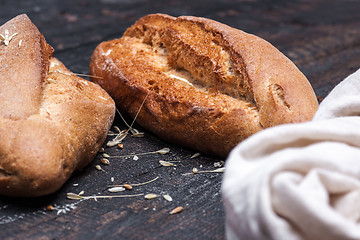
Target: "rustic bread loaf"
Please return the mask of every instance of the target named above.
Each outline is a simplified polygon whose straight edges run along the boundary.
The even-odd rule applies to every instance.
[[[318,103],[312,87],[306,78],[290,60],[268,42],[260,38],[209,19],[185,16],[176,18],[162,14],[153,14],[141,18],[125,32],[122,38],[101,43],[94,51],[90,65],[90,74],[99,77],[91,80],[98,82],[115,100],[119,109],[128,113],[134,117],[145,97],[144,105],[137,118],[138,123],[165,140],[204,152],[224,156],[241,141],[264,128],[286,123],[300,122],[310,120],[317,109]]]
[[[106,137],[107,132],[111,125],[115,114],[115,104],[109,95],[98,85],[78,77],[72,73],[59,61],[51,56],[53,51],[44,38],[26,15],[20,15],[0,27],[0,33],[5,39],[1,38],[0,45],[0,185],[0,195],[15,196],[39,196],[51,193],[59,189],[75,170],[85,167],[93,158]]]

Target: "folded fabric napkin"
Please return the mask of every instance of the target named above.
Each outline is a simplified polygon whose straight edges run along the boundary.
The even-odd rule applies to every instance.
[[[228,157],[222,187],[222,194],[226,211],[226,234],[228,239],[261,240],[272,239],[301,240],[331,240],[360,239],[360,69],[336,86],[320,105],[318,110],[311,122],[296,124],[282,125],[264,130],[244,141],[235,148]]]

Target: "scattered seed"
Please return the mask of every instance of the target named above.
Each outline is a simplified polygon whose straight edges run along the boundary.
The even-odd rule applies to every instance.
[[[139,158],[136,154],[133,158],[133,160],[137,161]]]
[[[179,206],[180,207],[177,207],[171,211],[170,210],[170,214],[174,214],[179,213],[183,210],[183,207]]]
[[[121,156],[110,156],[110,158],[115,158],[130,157],[146,155],[151,154],[157,154],[155,153],[162,154],[166,154],[171,151],[170,150],[169,148],[164,148],[156,151],[146,152],[134,154],[125,155]]]
[[[78,183],[74,183],[73,186],[75,186],[75,187],[79,185]]]
[[[77,200],[83,199],[83,197],[77,194],[73,193],[67,193],[67,197],[68,199]]]
[[[120,133],[117,135],[116,135],[114,139],[107,142],[106,146],[108,147],[112,147],[117,145],[121,143],[122,141],[123,140],[124,140],[127,135],[127,132],[123,133],[122,132]]]
[[[193,154],[190,158],[192,159],[200,156],[202,154],[200,153],[197,153]]]
[[[77,194],[80,195],[80,196],[84,194],[85,193],[83,189],[82,191]]]
[[[144,137],[144,133],[139,131],[136,129],[132,127],[128,129],[131,131],[133,137]]]
[[[52,205],[48,205],[47,207],[46,205],[46,210],[49,211],[53,211],[55,209]]]
[[[123,149],[124,145],[123,147],[123,144],[119,144],[117,145],[119,149]]]
[[[124,187],[129,190],[132,190],[133,187],[129,184],[124,184]]]
[[[202,171],[205,172],[210,172],[217,173],[221,173],[225,172],[225,167],[221,167],[223,168],[219,168],[212,171]]]
[[[141,132],[136,129],[132,127],[129,127],[129,130],[131,133],[136,135],[137,134]]]
[[[129,125],[125,120],[117,108],[116,110],[126,125],[129,127],[128,130],[122,131],[121,130],[117,136],[112,140],[107,143],[107,147],[111,147],[115,146],[119,144],[124,140],[130,130],[134,136],[134,132],[137,136],[143,135],[144,134],[140,134],[140,132],[132,127],[135,122],[140,111],[143,106],[148,95],[148,93],[143,100],[142,104],[141,104],[139,109],[134,118],[132,123]],[[118,130],[120,130],[119,128]]]
[[[140,133],[132,134],[132,137],[138,137],[139,138],[144,137],[144,133],[142,132],[138,132]]]
[[[102,156],[106,158],[109,158],[111,156],[106,153],[103,153]]]
[[[105,150],[102,146],[99,150],[100,153],[104,153],[105,151]]]
[[[115,193],[118,192],[124,191],[126,189],[123,187],[112,187],[114,188],[109,188],[108,191],[111,192]]]
[[[99,171],[104,171],[104,172],[106,171],[102,169],[100,165],[96,165],[95,168]]]
[[[109,160],[105,158],[101,158],[100,161],[101,163],[105,165],[109,165],[110,163],[110,161]]]
[[[223,167],[225,163],[223,162],[225,161],[218,161],[220,162],[216,162],[214,163],[214,167],[219,168],[219,167]]]
[[[150,199],[154,199],[158,197],[158,195],[157,194],[149,193],[151,194],[146,194],[145,197],[145,199],[149,200]]]
[[[170,195],[166,194],[167,195],[163,195],[163,198],[168,201],[170,202],[173,201],[172,197]]]
[[[159,162],[161,165],[166,167],[175,166],[175,164],[173,163],[161,160],[159,160]]]
[[[170,149],[168,148],[165,148],[161,149],[155,152],[155,153],[162,154],[162,155],[166,154],[170,152]]]
[[[199,172],[197,168],[193,168],[192,171],[195,175],[196,174]]]
[[[114,182],[114,177],[111,177],[110,181],[113,182]]]

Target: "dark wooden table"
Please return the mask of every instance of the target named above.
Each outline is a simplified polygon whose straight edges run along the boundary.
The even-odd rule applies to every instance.
[[[195,167],[201,170],[215,169],[214,163],[219,163],[222,159],[205,156],[190,158],[195,152],[168,144],[145,132],[145,137],[139,138],[127,137],[123,143],[125,149],[106,148],[105,152],[111,156],[138,155],[139,159],[135,161],[132,156],[111,158],[109,166],[101,165],[104,171],[99,171],[94,167],[100,164],[101,153],[84,171],[75,173],[61,190],[49,196],[31,199],[19,199],[0,197],[0,239],[221,239],[225,238],[224,220],[225,216],[220,190],[222,177],[222,173],[207,173],[192,175],[184,175]],[[54,55],[65,63],[73,72],[87,74],[90,57],[94,49],[101,41],[120,37],[126,28],[143,15],[159,12],[176,16],[187,15],[207,17],[257,35],[269,41],[295,62],[300,69],[308,78],[320,99],[325,97],[333,87],[345,77],[360,67],[360,1],[348,0],[278,0],[274,1],[266,0],[215,0],[209,1],[187,0],[183,1],[173,0],[160,1],[140,0],[67,0],[49,1],[43,0],[25,1],[0,0],[0,24],[21,13],[27,13],[56,51]],[[159,195],[168,194],[174,199],[171,203],[161,197],[147,200],[142,197],[89,200],[71,200],[66,198],[66,193],[71,192],[77,193],[84,191],[85,196],[116,195],[105,191],[113,178],[114,184],[146,182],[159,176],[156,181],[134,188],[126,193],[131,194],[154,193]],[[139,153],[155,151],[168,146],[171,150],[167,155],[154,154],[139,155]],[[176,161],[176,166],[166,167],[159,164],[159,160]],[[122,129],[126,127],[122,120],[117,116],[114,124]],[[179,205],[185,209],[180,213],[171,215],[170,211]],[[53,211],[45,210],[49,205],[53,207]]]

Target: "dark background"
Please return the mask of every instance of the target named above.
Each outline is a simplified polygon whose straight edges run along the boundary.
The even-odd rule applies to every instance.
[[[19,199],[0,197],[0,239],[225,239],[225,231],[224,227],[225,215],[220,193],[222,174],[216,173],[208,173],[193,175],[181,175],[195,167],[201,170],[215,169],[214,163],[224,160],[208,156],[201,156],[193,159],[189,157],[196,152],[168,144],[145,132],[145,138],[127,137],[124,142],[124,149],[107,148],[105,152],[112,156],[117,156],[158,150],[168,146],[171,150],[168,155],[151,154],[142,156],[136,161],[131,158],[110,158],[111,164],[102,167],[106,172],[96,170],[95,165],[99,164],[100,153],[86,169],[73,175],[60,191],[45,197],[29,199]],[[150,13],[166,13],[174,16],[190,15],[210,18],[259,36],[270,42],[290,58],[309,79],[319,99],[324,98],[334,86],[345,77],[360,67],[360,1],[352,0],[282,0],[268,0],[208,1],[188,0],[184,1],[112,0],[91,1],[81,0],[68,0],[48,1],[44,0],[28,1],[0,0],[0,25],[19,14],[26,13],[32,20],[55,50],[54,56],[60,59],[73,72],[87,74],[89,61],[93,50],[102,41],[120,37],[125,30],[140,17]],[[66,193],[85,191],[85,195],[110,195],[106,190],[112,176],[116,183],[136,183],[143,182],[159,177],[157,181],[126,192],[130,194],[143,193],[170,194],[174,200],[170,203],[161,198],[146,200],[142,197],[117,199],[104,199],[80,201],[66,199]],[[176,167],[164,167],[159,164],[158,160],[176,161]],[[180,205],[185,209],[179,214],[169,215],[170,210]],[[126,127],[117,115],[114,125],[122,129]],[[48,205],[55,207],[53,211],[45,210]]]

